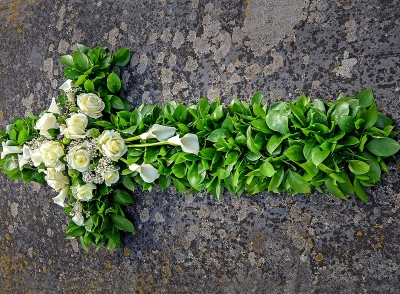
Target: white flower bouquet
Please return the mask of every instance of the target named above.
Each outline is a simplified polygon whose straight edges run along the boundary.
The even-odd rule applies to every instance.
[[[366,89],[351,97],[339,96],[336,102],[325,102],[302,95],[299,99],[290,102],[280,101],[270,104],[262,104],[263,96],[259,91],[254,94],[250,105],[235,98],[225,109],[218,99],[210,104],[204,97],[198,104],[187,106],[171,101],[160,107],[156,105],[144,105],[132,110],[128,102],[117,95],[122,90],[122,83],[114,67],[127,65],[130,59],[130,51],[125,47],[112,54],[100,46],[93,49],[78,44],[78,51],[61,57],[61,61],[66,67],[63,71],[68,80],[60,87],[61,95],[52,100],[50,107],[38,116],[31,114],[24,119],[16,118],[0,135],[2,150],[0,157],[0,168],[10,179],[46,183],[59,194],[53,198],[54,203],[64,207],[66,213],[71,219],[66,231],[68,238],[79,238],[86,251],[90,243],[95,243],[96,250],[105,245],[111,250],[121,245],[120,231],[135,232],[133,223],[125,217],[123,207],[134,202],[131,193],[137,184],[149,192],[156,183],[164,190],[172,184],[181,194],[188,188],[191,193],[205,190],[219,198],[223,187],[238,195],[243,193],[254,194],[267,190],[274,193],[306,194],[315,189],[322,193],[327,192],[346,201],[353,194],[366,203],[368,199],[366,190],[381,180],[381,170],[388,173],[385,160],[400,151],[392,120],[377,109],[372,90]]]

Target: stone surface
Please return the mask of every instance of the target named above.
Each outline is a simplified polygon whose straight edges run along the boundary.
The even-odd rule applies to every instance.
[[[46,108],[64,80],[59,61],[60,55],[72,52],[77,42],[92,46],[103,44],[112,50],[127,46],[134,52],[131,62],[121,73],[126,86],[125,96],[135,107],[143,103],[163,103],[172,100],[190,104],[205,96],[213,100],[217,94],[227,104],[235,96],[248,101],[255,90],[261,90],[268,102],[295,99],[303,92],[332,102],[340,92],[350,95],[370,86],[375,91],[378,107],[392,117],[398,130],[400,126],[399,79],[400,57],[400,3],[396,0],[329,1],[325,0],[239,1],[197,0],[99,1],[2,0],[0,6],[0,127],[4,128],[16,116],[23,116],[28,112],[39,113]],[[390,176],[384,176],[382,182],[366,191],[371,202],[367,205],[355,199],[345,202],[317,193],[304,197],[262,193],[256,196],[239,198],[226,192],[219,203],[209,194],[180,195],[174,188],[143,193],[138,190],[134,193],[135,204],[127,208],[127,214],[137,227],[137,233],[123,235],[123,248],[110,252],[104,249],[97,252],[85,253],[77,242],[63,239],[68,218],[49,200],[54,194],[49,187],[10,181],[2,174],[0,178],[0,288],[3,293],[379,293],[398,293],[400,258],[400,222],[399,218],[400,192],[399,158],[389,160]]]

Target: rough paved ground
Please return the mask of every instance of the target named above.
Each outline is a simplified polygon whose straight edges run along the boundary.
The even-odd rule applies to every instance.
[[[258,89],[265,93],[265,101],[290,100],[304,92],[312,96],[333,101],[340,91],[349,96],[369,86],[375,90],[378,107],[391,116],[399,129],[400,123],[400,2],[387,0],[330,1],[326,0],[224,0],[78,1],[0,0],[0,128],[4,128],[16,116],[23,116],[28,112],[38,113],[47,107],[63,81],[59,56],[73,52],[76,42],[92,46],[103,44],[112,49],[128,47],[134,52],[132,60],[122,73],[126,88],[124,94],[134,107],[144,103],[163,103],[174,100],[190,104],[205,96],[211,100],[218,96],[227,104],[235,95],[246,101]],[[135,203],[126,211],[138,230],[137,235],[127,234],[123,236],[123,248],[112,252],[85,253],[77,242],[64,240],[67,218],[59,207],[48,201],[54,194],[49,187],[10,181],[5,175],[0,176],[0,293],[336,293],[399,293],[400,243],[400,163],[398,158],[389,162],[390,177],[384,176],[381,183],[367,191],[370,202],[367,206],[354,198],[347,202],[316,193],[308,197],[264,193],[248,198],[225,193],[220,204],[209,194],[179,195],[173,187],[163,193],[157,189],[151,193],[134,192]]]

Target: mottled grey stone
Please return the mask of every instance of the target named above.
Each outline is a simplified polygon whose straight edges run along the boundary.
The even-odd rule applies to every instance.
[[[64,81],[59,60],[61,54],[70,54],[79,42],[92,47],[102,44],[113,50],[123,47],[132,49],[132,61],[121,70],[125,87],[122,94],[136,107],[143,103],[163,103],[173,100],[190,105],[204,96],[213,101],[217,95],[227,105],[235,96],[247,102],[256,90],[263,92],[268,103],[283,99],[290,101],[303,93],[329,101],[335,100],[340,91],[349,96],[364,88],[373,87],[379,109],[391,116],[398,130],[400,126],[400,50],[399,46],[400,6],[398,0],[342,1],[312,0],[254,1],[204,0],[120,1],[103,0],[77,1],[19,1],[5,0],[0,5],[1,36],[0,57],[0,128],[4,129],[15,116],[23,116],[30,112],[37,114],[48,107]],[[0,285],[4,293],[304,293],[397,293],[400,280],[398,273],[400,266],[400,183],[399,156],[388,161],[389,176],[384,174],[381,182],[366,190],[371,203],[365,204],[353,197],[347,203],[316,192],[308,196],[265,193],[238,198],[224,191],[220,202],[206,192],[181,195],[172,186],[164,191],[141,192],[140,186],[133,194],[134,204],[126,208],[126,216],[134,222],[137,234],[122,234],[122,248],[112,252],[102,249],[97,252],[85,253],[77,240],[64,240],[68,219],[61,209],[50,201],[56,195],[49,187],[10,181],[6,176],[0,175]]]

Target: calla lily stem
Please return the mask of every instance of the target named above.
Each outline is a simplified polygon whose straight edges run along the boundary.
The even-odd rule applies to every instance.
[[[154,146],[169,145],[173,145],[175,144],[170,144],[172,143],[166,141],[162,141],[162,142],[149,143],[141,144],[135,144],[127,145],[127,147],[150,147]]]
[[[137,136],[125,139],[125,142],[133,141],[142,139],[140,137],[140,136],[141,135]]]

